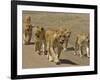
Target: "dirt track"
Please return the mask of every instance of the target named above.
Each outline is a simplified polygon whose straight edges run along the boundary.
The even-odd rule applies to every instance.
[[[85,57],[80,58],[79,56],[75,56],[73,55],[74,49],[73,50],[75,39],[75,34],[79,33],[80,32],[89,32],[89,14],[80,14],[76,13],[78,14],[72,13],[57,13],[41,12],[31,12],[23,11],[23,23],[24,21],[25,16],[30,15],[32,18],[32,24],[34,24],[40,26],[41,26],[47,29],[50,28],[55,28],[55,29],[59,27],[65,27],[70,28],[72,32],[69,42],[68,46],[68,50],[62,54],[61,53],[60,61],[61,59],[61,63],[60,65],[56,65],[56,64],[52,62],[48,62],[47,57],[42,55],[41,56],[35,53],[34,50],[34,45],[33,43],[29,45],[23,45],[22,62],[23,63],[22,66],[24,68],[38,68],[53,67],[58,67],[62,66],[60,67],[67,66],[65,67],[70,66],[76,66],[89,65],[89,58]],[[33,40],[34,36],[32,36],[32,38],[31,42],[35,41]]]

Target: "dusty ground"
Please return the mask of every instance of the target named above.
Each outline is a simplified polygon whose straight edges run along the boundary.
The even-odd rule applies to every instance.
[[[73,66],[82,66],[89,65],[89,58],[85,57],[80,58],[79,56],[75,56],[73,55],[74,49],[73,49],[75,41],[75,34],[82,32],[89,32],[89,14],[85,14],[73,13],[59,13],[43,12],[35,12],[27,11],[23,11],[23,22],[24,24],[24,20],[25,16],[30,15],[32,18],[32,24],[33,24],[44,27],[44,28],[48,29],[49,27],[51,28],[55,28],[55,29],[59,27],[60,27],[64,28],[62,27],[70,28],[72,32],[69,42],[68,46],[68,50],[62,54],[61,55],[60,60],[61,58],[61,64],[59,65],[57,65],[52,62],[48,62],[47,57],[42,55],[42,56],[39,55],[34,52],[34,44],[27,45],[23,45],[22,60],[22,64],[23,62],[22,67],[25,68],[38,68],[53,67]],[[33,35],[32,38],[31,42],[34,42],[33,38],[35,37]]]

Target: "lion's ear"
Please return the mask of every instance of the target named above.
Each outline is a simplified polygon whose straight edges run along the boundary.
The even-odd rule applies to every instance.
[[[41,28],[42,32],[44,29],[42,26]]]

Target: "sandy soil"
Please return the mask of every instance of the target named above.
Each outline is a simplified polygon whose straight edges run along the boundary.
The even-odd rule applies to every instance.
[[[23,45],[22,56],[22,67],[25,68],[38,68],[53,67],[74,66],[82,66],[89,65],[89,58],[85,57],[80,58],[79,56],[75,56],[73,55],[74,51],[73,46],[74,48],[75,38],[75,34],[82,32],[87,32],[85,33],[89,32],[89,14],[84,14],[80,13],[82,14],[76,13],[56,13],[52,12],[54,13],[48,12],[37,12],[27,11],[23,11],[23,20],[22,20],[24,24],[24,22],[25,16],[30,15],[32,18],[32,24],[36,25],[41,26],[47,29],[49,28],[53,28],[55,29],[59,27],[60,27],[64,28],[62,27],[70,28],[72,32],[70,39],[69,38],[68,50],[62,54],[61,53],[60,61],[61,59],[61,64],[59,65],[54,64],[56,63],[50,62],[48,61],[46,56],[41,55],[41,56],[39,55],[34,52],[34,43],[33,45],[34,39],[33,41],[34,36],[33,35],[32,37],[32,41],[31,39],[32,44],[28,45]],[[33,34],[34,35],[34,31]]]

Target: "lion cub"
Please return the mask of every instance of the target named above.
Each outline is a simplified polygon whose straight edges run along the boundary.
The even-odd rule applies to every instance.
[[[35,42],[35,52],[39,54],[39,55],[43,52],[45,55],[46,53],[46,44],[45,33],[45,29],[42,27],[38,26],[36,27],[35,28],[35,32],[34,30],[35,34],[34,32],[35,36],[34,38]]]
[[[31,17],[30,16],[26,16],[25,18],[24,29],[24,44],[29,44],[31,40],[32,36],[32,29],[33,27],[31,23]]]
[[[89,50],[89,35],[85,33],[81,33],[77,35],[76,38],[75,47],[75,51],[74,55],[79,54],[80,56],[81,57],[86,54],[88,58],[89,57],[90,57],[89,53],[90,55]]]

